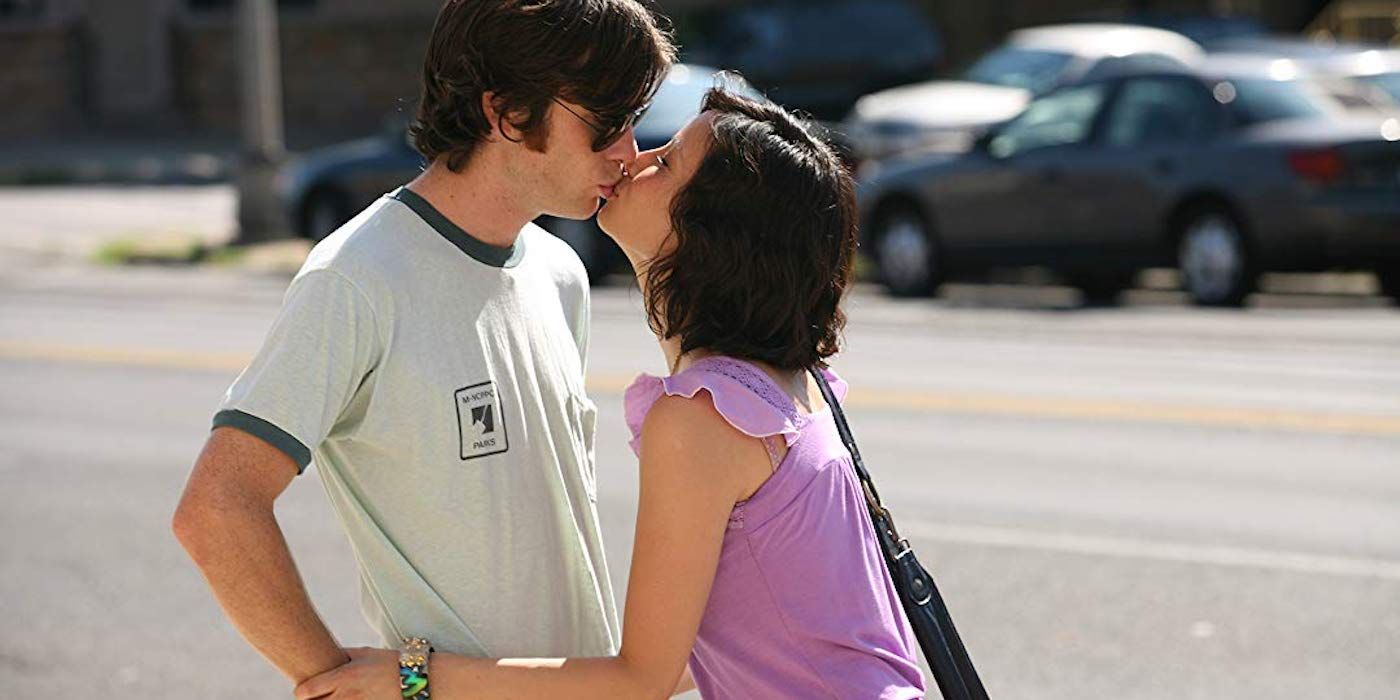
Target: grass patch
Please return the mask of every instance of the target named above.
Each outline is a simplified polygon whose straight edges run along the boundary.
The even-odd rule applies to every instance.
[[[103,244],[93,252],[93,262],[106,265],[188,265],[203,262],[208,256],[210,251],[203,241],[190,236],[132,236],[113,240]]]
[[[223,246],[207,249],[203,261],[209,265],[231,267],[241,265],[247,258],[249,248],[240,246]]]

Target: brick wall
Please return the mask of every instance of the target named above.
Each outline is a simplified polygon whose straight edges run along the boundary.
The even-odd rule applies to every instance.
[[[0,72],[0,105],[4,106],[4,116],[0,118],[0,139],[49,134],[81,124],[82,118],[83,86],[88,82],[82,79],[83,43],[75,25],[48,25],[27,27],[5,27],[0,33],[0,56],[4,56],[4,65]]]

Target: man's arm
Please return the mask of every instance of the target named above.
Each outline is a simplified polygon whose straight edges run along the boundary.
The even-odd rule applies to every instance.
[[[284,453],[256,437],[231,427],[214,429],[194,467],[172,521],[173,532],[203,574],[226,615],[245,639],[295,684],[350,661],[317,614],[307,594],[274,513],[273,503],[298,473],[297,464]]]

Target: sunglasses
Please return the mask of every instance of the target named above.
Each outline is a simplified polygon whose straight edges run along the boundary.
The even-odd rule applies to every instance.
[[[600,126],[572,109],[557,98],[550,98],[559,106],[589,127],[595,132],[595,138],[592,144],[592,151],[597,152],[604,150],[617,142],[626,131],[640,121],[651,106],[650,101],[630,113],[619,123],[607,128]]]

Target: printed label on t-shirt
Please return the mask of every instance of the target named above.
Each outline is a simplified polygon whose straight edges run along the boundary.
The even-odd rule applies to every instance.
[[[462,461],[505,452],[508,448],[507,432],[495,383],[488,381],[459,389],[455,393],[455,401],[459,422],[460,454]]]

